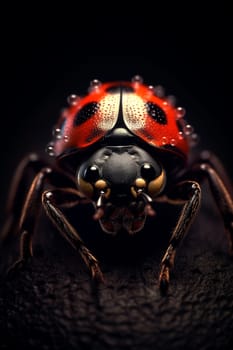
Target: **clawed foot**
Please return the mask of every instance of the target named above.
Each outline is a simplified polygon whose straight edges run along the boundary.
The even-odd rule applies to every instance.
[[[161,294],[166,295],[168,291],[170,276],[169,267],[163,265],[160,272],[159,279],[159,286],[161,293]]]
[[[92,266],[91,267],[91,273],[92,277],[95,281],[100,283],[104,283],[104,277],[102,272],[98,264],[99,263],[97,263]]]
[[[86,265],[89,269],[91,273],[92,278],[96,281],[102,283],[104,282],[104,278],[101,270],[99,266],[99,264],[97,260],[85,246],[82,246],[80,249],[80,253]]]

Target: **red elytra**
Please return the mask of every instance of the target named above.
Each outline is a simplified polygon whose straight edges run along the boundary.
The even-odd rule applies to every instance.
[[[156,95],[153,88],[138,81],[114,81],[116,82],[98,83],[93,85],[86,96],[80,98],[74,99],[69,107],[65,109],[59,121],[57,127],[61,132],[60,137],[55,140],[54,147],[54,152],[57,157],[68,149],[72,148],[83,149],[88,147],[100,140],[115,128],[121,117],[121,127],[125,128],[131,133],[152,146],[160,148],[165,148],[169,146],[180,153],[186,158],[189,151],[189,144],[187,139],[183,135],[182,128],[179,128],[178,121],[180,117],[180,110],[172,105],[166,98],[162,98]]]

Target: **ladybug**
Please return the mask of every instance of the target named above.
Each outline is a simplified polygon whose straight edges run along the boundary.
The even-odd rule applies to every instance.
[[[38,210],[43,207],[48,217],[69,243],[78,251],[94,279],[104,281],[99,263],[68,219],[64,212],[63,207],[73,207],[81,204],[92,203],[94,207],[93,219],[99,223],[102,231],[108,234],[116,235],[123,230],[132,235],[142,230],[148,216],[154,216],[156,207],[161,201],[181,205],[182,209],[161,262],[158,284],[161,290],[167,291],[177,249],[197,214],[201,199],[201,181],[207,179],[229,235],[229,246],[232,253],[233,231],[233,205],[231,183],[219,159],[209,151],[197,151],[198,138],[191,125],[186,121],[184,108],[176,106],[173,96],[165,96],[161,86],[153,86],[145,84],[140,76],[135,76],[129,81],[115,81],[103,83],[96,79],[92,81],[85,96],[70,95],[68,99],[68,106],[62,110],[58,121],[53,130],[53,137],[46,150],[54,162],[45,161],[35,154],[30,154],[19,166],[13,181],[8,201],[6,223],[3,231],[2,240],[15,230],[21,235],[21,250],[19,258],[8,271],[10,273],[27,261],[32,255],[32,240],[38,217]],[[24,199],[21,194],[29,170],[33,170],[35,174]]]

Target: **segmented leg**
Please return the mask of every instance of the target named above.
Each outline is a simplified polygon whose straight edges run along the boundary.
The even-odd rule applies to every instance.
[[[15,214],[16,211],[13,209],[17,207],[17,214],[18,221],[17,225],[14,224],[15,231],[20,237],[20,252],[18,260],[9,268],[7,273],[8,275],[12,273],[20,267],[33,255],[32,242],[32,238],[35,231],[41,208],[41,200],[44,189],[45,183],[49,183],[55,186],[60,185],[74,186],[74,181],[61,171],[56,170],[56,171],[49,167],[45,167],[40,170],[34,178],[30,186],[25,198],[20,195],[20,190],[17,186],[24,183],[25,178],[30,162],[25,162],[25,166],[21,165],[17,174],[14,180],[10,196],[11,204],[9,209],[11,213]],[[37,158],[36,166],[33,170],[42,165],[44,163]],[[9,229],[11,225],[7,224]],[[12,233],[9,230],[9,236]],[[68,204],[71,206],[72,202]]]
[[[195,165],[194,169],[196,173],[203,175],[207,178],[210,186],[210,188],[223,219],[225,227],[227,231],[229,239],[229,248],[230,254],[233,254],[233,200],[230,191],[216,171],[212,166],[207,163],[203,163]]]
[[[90,271],[93,278],[99,281],[103,282],[103,276],[101,271],[97,260],[84,244],[84,243],[75,228],[70,224],[65,216],[59,208],[60,205],[66,205],[61,200],[61,198],[65,200],[66,203],[69,203],[77,199],[77,191],[70,189],[56,189],[52,191],[47,191],[43,193],[42,200],[43,205],[48,216],[60,232],[64,237],[80,254],[86,265]]]
[[[38,217],[40,212],[41,206],[41,194],[45,181],[51,172],[51,168],[43,168],[37,175],[34,179],[31,185],[25,200],[20,218],[19,224],[18,231],[20,235],[20,254],[18,260],[8,269],[7,273],[8,275],[12,273],[17,269],[23,265],[33,254],[32,245],[32,237],[35,230]]]
[[[202,151],[199,158],[194,164],[209,164],[211,168],[215,169],[216,172],[221,179],[224,184],[224,185],[231,196],[232,198],[233,194],[233,188],[231,178],[230,180],[229,175],[226,170],[220,159],[212,152],[208,150],[204,150],[206,151]]]
[[[219,211],[222,216],[229,242],[229,248],[230,254],[233,254],[233,191],[232,182],[225,168],[219,158],[213,153],[207,150],[202,151],[200,155],[192,165],[190,169],[185,176],[187,178],[197,180],[199,183],[207,179],[210,189],[212,193]]]
[[[177,249],[184,237],[197,213],[200,204],[201,196],[201,191],[200,187],[198,183],[193,181],[186,181],[181,183],[177,184],[173,191],[168,194],[168,198],[172,201],[183,202],[185,203],[181,212],[179,219],[173,232],[170,240],[169,245],[165,253],[161,262],[161,267],[159,277],[159,285],[162,292],[166,292],[169,286],[170,272],[174,265],[174,261]]]
[[[26,195],[26,192],[28,188],[28,181],[30,176],[34,177],[43,167],[47,166],[49,165],[36,154],[30,154],[21,161],[16,171],[11,184],[9,193],[6,204],[6,210],[5,214],[6,218],[5,223],[1,231],[1,235],[0,240],[3,243],[9,236],[13,236],[17,231],[18,233],[18,228],[22,210]]]

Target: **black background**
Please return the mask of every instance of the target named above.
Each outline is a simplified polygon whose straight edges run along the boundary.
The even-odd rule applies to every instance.
[[[224,3],[203,8],[200,2],[190,2],[186,5],[164,3],[158,7],[158,3],[129,5],[128,11],[122,3],[109,3],[100,8],[98,3],[82,5],[77,4],[77,8],[61,6],[49,10],[45,7],[11,8],[2,12],[1,31],[1,89],[0,158],[1,162],[0,181],[1,186],[0,197],[0,220],[4,215],[3,206],[11,177],[18,162],[28,151],[43,151],[50,139],[51,129],[59,115],[60,109],[66,105],[66,97],[71,93],[86,93],[90,79],[97,78],[101,80],[130,79],[135,74],[141,74],[147,84],[163,84],[167,94],[174,94],[177,98],[177,103],[186,108],[188,119],[202,139],[203,146],[214,150],[222,159],[232,176],[233,170],[231,157],[232,119],[230,88],[230,39],[229,12]]]

